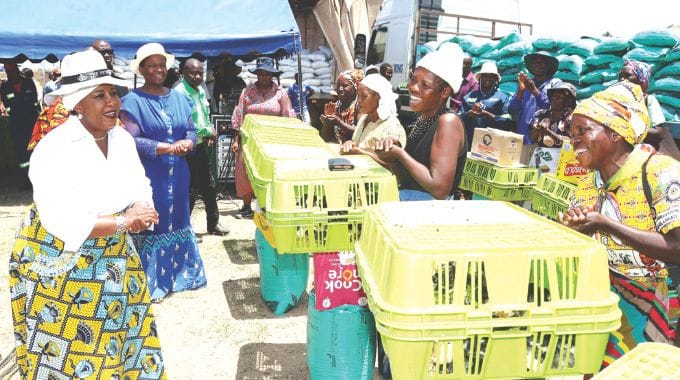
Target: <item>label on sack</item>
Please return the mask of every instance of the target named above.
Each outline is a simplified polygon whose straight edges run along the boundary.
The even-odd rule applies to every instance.
[[[315,253],[313,257],[315,282],[316,302],[316,310],[327,310],[344,305],[357,305],[366,307],[368,302],[358,272],[355,259],[355,253],[352,251],[343,251],[339,252],[327,252]]]

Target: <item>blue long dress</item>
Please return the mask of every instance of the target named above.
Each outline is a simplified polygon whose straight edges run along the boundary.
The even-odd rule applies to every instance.
[[[196,132],[192,121],[190,100],[179,92],[172,90],[165,96],[148,95],[138,89],[129,93],[122,99],[121,116],[129,132],[134,136],[139,154],[147,176],[151,182],[154,204],[160,219],[153,231],[146,231],[138,235],[135,240],[147,278],[152,300],[164,298],[168,293],[200,288],[206,285],[206,277],[193,230],[190,224],[189,193],[189,168],[185,158],[170,154],[156,155],[156,148],[160,142],[169,143],[184,139],[190,139],[196,144]]]

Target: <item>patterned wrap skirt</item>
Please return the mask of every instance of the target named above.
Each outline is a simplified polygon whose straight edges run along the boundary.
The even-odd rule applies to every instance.
[[[164,364],[145,276],[140,259],[129,236],[124,233],[86,240],[77,252],[63,251],[63,242],[46,231],[42,225],[35,207],[31,207],[29,213],[20,223],[9,263],[11,303],[17,360],[22,379],[70,379],[77,378],[100,379],[166,379]]]

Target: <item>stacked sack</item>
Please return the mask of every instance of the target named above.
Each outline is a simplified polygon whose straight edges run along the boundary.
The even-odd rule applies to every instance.
[[[644,30],[629,40],[621,38],[603,37],[583,37],[575,41],[567,41],[550,38],[529,38],[513,32],[498,41],[489,40],[468,36],[457,36],[446,41],[459,44],[464,51],[473,57],[473,72],[477,72],[486,61],[495,61],[501,75],[499,89],[511,96],[517,91],[517,74],[524,69],[523,56],[534,51],[545,51],[556,57],[560,63],[555,77],[575,85],[577,89],[577,99],[585,99],[618,81],[618,74],[625,60],[635,60],[648,63],[652,66],[653,74],[648,92],[656,96],[662,108],[667,121],[680,121],[680,35],[672,29]],[[422,50],[437,50],[430,45],[427,49],[421,45]]]
[[[308,50],[303,50],[301,54],[301,71],[303,83],[310,86],[315,92],[330,93],[331,85],[334,81],[333,77],[335,69],[335,65],[330,47],[320,46],[318,50],[311,52]],[[287,88],[292,85],[295,81],[294,77],[298,70],[297,56],[293,56],[279,60],[279,70],[282,72],[279,78],[282,87]],[[244,62],[240,60],[236,63],[244,68],[239,75],[248,85],[255,82],[257,76],[249,71],[255,69],[255,60],[248,62]]]
[[[134,74],[130,68],[130,60],[121,57],[115,56],[112,61],[114,74],[117,77],[126,81],[128,89],[134,88]],[[144,82],[144,78],[141,76],[137,76],[137,87],[143,86]]]

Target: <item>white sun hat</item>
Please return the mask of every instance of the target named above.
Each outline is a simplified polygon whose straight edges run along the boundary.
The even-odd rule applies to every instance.
[[[501,77],[498,71],[496,63],[492,61],[488,61],[483,63],[481,68],[479,72],[475,75],[476,79],[479,80],[481,75],[484,74],[493,74],[497,77],[497,81],[499,81],[500,83]]]
[[[437,50],[427,54],[416,64],[416,68],[423,67],[441,78],[451,87],[454,93],[458,92],[459,88],[462,83],[463,63],[464,54],[461,48],[456,43],[444,43]]]
[[[135,59],[130,62],[131,71],[137,75],[142,75],[139,70],[139,66],[142,61],[150,56],[155,55],[163,55],[166,59],[166,69],[170,69],[173,64],[175,59],[174,55],[167,53],[162,45],[158,43],[150,43],[143,45],[137,50]]]
[[[52,104],[57,97],[61,96],[63,104],[67,109],[71,110],[86,96],[95,89],[96,86],[103,84],[126,86],[128,82],[112,77],[113,71],[108,69],[103,57],[99,52],[92,50],[78,52],[68,55],[62,59],[61,70],[62,75],[60,80],[61,86],[58,90],[51,92],[45,96],[45,101],[47,105]]]

